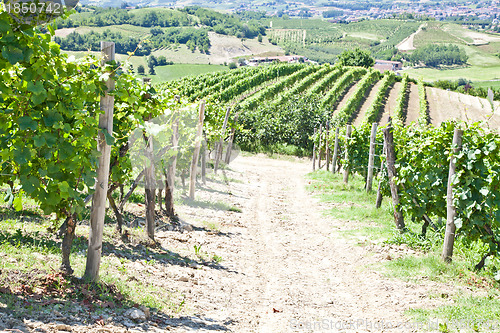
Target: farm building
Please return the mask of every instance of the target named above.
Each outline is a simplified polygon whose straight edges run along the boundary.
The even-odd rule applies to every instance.
[[[402,62],[396,61],[379,60],[375,60],[374,69],[376,69],[382,72],[389,70],[390,71],[397,71],[402,69]]]

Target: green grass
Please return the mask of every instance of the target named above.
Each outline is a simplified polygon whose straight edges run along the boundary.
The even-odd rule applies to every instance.
[[[483,52],[478,47],[474,46],[463,46],[457,45],[463,48],[469,58],[468,62],[471,66],[484,67],[496,67],[500,66],[500,58],[494,55]]]
[[[394,260],[388,261],[385,266],[389,275],[409,281],[417,282],[423,279],[428,279],[434,281],[439,281],[444,282],[457,279],[464,274],[464,267],[461,265],[454,262],[450,264],[445,263],[441,258],[433,253],[419,256],[407,256]]]
[[[500,79],[500,65],[492,67],[488,67],[470,66],[461,68],[449,69],[444,69],[422,68],[405,70],[404,72],[409,74],[409,76],[415,79],[422,77],[427,81],[444,80],[456,80],[460,78],[465,78],[473,81],[496,80]]]
[[[483,52],[488,54],[492,54],[498,56],[500,53],[500,41],[496,42],[490,42],[489,44],[485,45],[477,46],[477,48]]]
[[[458,24],[449,23],[442,26],[441,26],[444,31],[458,38],[459,38],[465,42],[469,43],[473,43],[474,39],[470,37],[466,34],[469,30]]]
[[[414,45],[416,48],[433,43],[448,43],[457,45],[464,49],[469,58],[466,66],[461,67],[439,68],[419,68],[404,70],[413,78],[423,77],[425,81],[446,80],[456,80],[460,78],[465,78],[469,80],[476,81],[494,80],[500,78],[500,58],[497,56],[500,52],[500,42],[493,41],[486,45],[476,46],[467,44],[474,40],[466,35],[469,30],[463,28],[459,25],[451,23],[433,22],[428,22],[424,30],[415,36]],[[485,38],[491,37],[484,34]]]
[[[443,240],[443,229],[435,231],[429,228],[426,238],[421,236],[421,223],[405,219],[407,231],[402,234],[394,228],[390,198],[385,198],[380,209],[375,208],[375,193],[367,194],[364,190],[364,181],[360,176],[350,177],[349,185],[344,185],[342,175],[324,171],[316,171],[305,176],[309,181],[307,189],[322,201],[328,203],[329,208],[323,213],[345,222],[334,232],[355,240],[365,239],[357,244],[366,245],[366,239],[371,243],[391,248],[403,244],[417,252],[404,255],[372,265],[373,269],[379,270],[389,277],[396,278],[418,284],[429,280],[448,285],[467,287],[471,292],[466,294],[458,292],[454,295],[430,293],[426,296],[430,298],[439,297],[450,298],[445,305],[434,308],[408,308],[406,314],[422,327],[419,330],[428,330],[425,325],[436,319],[442,326],[435,329],[443,332],[454,331],[450,321],[464,320],[476,325],[485,320],[495,320],[500,322],[500,291],[492,276],[496,273],[495,263],[498,267],[498,260],[491,260],[483,271],[476,273],[473,268],[487,250],[485,246],[479,242],[467,243],[463,237],[458,237],[455,242],[453,262],[447,265],[440,257]],[[484,296],[486,290],[489,296]]]
[[[44,272],[57,272],[60,264],[60,240],[47,233],[44,225],[35,225],[28,223],[22,223],[14,221],[2,221],[0,225],[3,229],[0,234],[0,255],[5,256],[9,260],[3,260],[0,264],[0,271],[7,276],[9,271],[13,270],[28,274],[34,268]],[[168,291],[160,292],[157,287],[145,281],[140,282],[134,282],[135,273],[122,268],[128,263],[132,263],[131,259],[121,262],[119,258],[104,254],[101,260],[101,282],[110,285],[114,285],[125,298],[126,302],[129,306],[135,302],[161,311],[170,311],[173,305],[172,296]],[[86,260],[85,254],[87,247],[88,226],[78,226],[77,231],[77,237],[74,242],[70,258],[72,266],[75,271],[75,276],[83,276]],[[114,226],[105,226],[104,242],[110,244],[116,243],[114,232]],[[150,251],[150,256],[155,257],[156,251]],[[11,289],[17,284],[10,284]],[[105,254],[110,249],[104,250]],[[137,230],[131,232],[137,234]],[[21,307],[19,311],[24,311]]]
[[[177,79],[191,75],[198,75],[206,73],[228,70],[228,66],[201,64],[178,64],[163,66],[159,66],[155,67],[156,75],[150,75],[147,73],[148,69],[147,64],[147,57],[134,56],[130,57],[122,54],[116,54],[116,60],[123,62],[127,61],[131,63],[135,72],[140,64],[145,67],[146,71],[145,75],[136,74],[137,77],[147,77],[151,78],[153,83],[159,83]],[[67,51],[66,51],[62,51],[69,55],[73,55],[76,59],[84,56],[88,53],[98,56],[98,52]],[[161,51],[156,51],[152,53],[156,56],[161,55]],[[179,57],[177,61],[185,58]]]
[[[428,22],[427,26],[422,29],[414,38],[414,47],[418,48],[419,47],[424,46],[431,43],[453,43],[464,44],[463,40],[452,34],[444,30],[443,27],[447,24],[438,22]]]
[[[350,175],[349,184],[345,186],[342,174],[335,174],[322,170],[310,174],[306,177],[312,181],[306,188],[318,196],[322,202],[332,203],[334,206],[323,213],[340,220],[349,221],[346,225],[346,229],[339,232],[349,237],[371,236],[379,240],[384,240],[391,236],[393,232],[392,214],[390,210],[390,202],[386,199],[380,209],[375,209],[376,193],[374,192],[367,194],[364,188],[364,182],[361,177]]]
[[[497,81],[475,81],[471,84],[475,87],[490,88],[492,88],[498,90],[500,89],[500,80],[495,80]]]
[[[423,329],[436,329],[442,332],[498,332],[500,328],[500,303],[499,296],[497,291],[491,291],[487,297],[461,296],[455,298],[454,304],[441,306],[433,309],[411,309],[406,313],[416,321],[424,324]],[[446,295],[439,295],[435,297],[443,297]]]
[[[351,32],[347,34],[349,36],[355,38],[367,39],[377,41],[378,39],[378,41],[382,39],[382,36],[367,32]]]
[[[167,81],[175,80],[187,76],[194,76],[212,72],[216,72],[225,70],[229,70],[227,66],[216,65],[200,64],[176,64],[172,65],[164,66],[159,66],[155,67],[156,75],[145,75],[151,77],[153,82],[156,83]]]
[[[202,224],[206,227],[212,231],[220,231],[221,228],[219,224],[215,222],[212,222],[202,221]]]
[[[198,200],[192,200],[187,197],[184,197],[180,199],[180,203],[191,207],[197,207],[207,209],[217,210],[224,211],[229,211],[241,213],[243,211],[239,208],[231,205],[221,201],[215,201],[217,202]]]

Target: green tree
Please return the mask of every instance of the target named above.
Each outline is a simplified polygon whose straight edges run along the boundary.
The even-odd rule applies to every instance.
[[[452,44],[447,45],[445,44],[430,44],[422,47],[413,52],[409,57],[409,61],[415,64],[424,64],[430,67],[437,67],[443,65],[462,65],[466,63],[468,59],[464,49]]]
[[[142,64],[138,66],[137,69],[138,74],[143,75],[145,74],[145,68]]]
[[[158,65],[158,61],[156,57],[153,55],[151,55],[148,59],[148,67],[153,67]]]
[[[158,64],[158,66],[162,66],[167,65],[167,61],[165,56],[159,56],[157,60]]]
[[[347,50],[343,51],[341,55],[339,56],[338,61],[341,65],[346,66],[356,66],[368,68],[372,67],[375,63],[375,59],[371,56],[370,52],[365,50],[361,50],[360,48],[357,48],[353,50]]]

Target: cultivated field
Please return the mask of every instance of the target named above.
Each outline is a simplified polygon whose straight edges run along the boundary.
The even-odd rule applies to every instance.
[[[330,66],[323,66],[312,66],[313,70],[307,70],[307,66],[301,71],[286,75],[270,85],[260,86],[260,81],[256,81],[253,87],[241,82],[245,78],[252,82],[252,74],[256,77],[269,70],[265,68],[248,70],[242,69],[234,74],[228,73],[225,80],[216,85],[197,92],[196,96],[200,98],[208,95],[219,96],[233,90],[238,91],[244,98],[237,95],[229,95],[220,101],[226,101],[237,100],[243,109],[247,108],[252,109],[265,102],[278,107],[297,91],[304,95],[312,94],[313,89],[322,98],[324,107],[329,110],[335,119],[341,114],[346,114],[348,118],[342,118],[341,124],[351,123],[357,125],[367,122],[377,121],[384,125],[390,117],[398,117],[408,125],[422,117],[427,122],[437,125],[446,120],[453,119],[470,122],[485,121],[492,127],[500,127],[500,102],[496,101],[492,104],[486,99],[435,88],[425,88],[425,98],[418,94],[420,89],[424,89],[423,85],[411,83],[402,88],[400,81],[386,86],[381,86],[383,78],[393,74],[379,75],[371,71],[361,70],[367,73],[362,77],[368,79],[372,82],[363,86],[359,76],[352,76],[348,77],[340,76],[317,89],[317,85],[332,71]],[[396,97],[404,89],[403,100],[401,104],[401,109],[397,111]],[[280,88],[275,92],[284,91],[287,98],[274,94],[267,95],[267,91]],[[379,104],[373,109],[373,103],[379,97]],[[426,104],[425,109],[420,108],[423,100]],[[319,70],[325,70],[324,74],[318,75]],[[340,69],[345,73],[348,69]],[[397,81],[393,76],[392,82]]]

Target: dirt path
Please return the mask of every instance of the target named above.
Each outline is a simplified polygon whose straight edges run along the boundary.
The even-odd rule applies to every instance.
[[[413,44],[415,35],[416,35],[421,31],[423,27],[427,25],[426,22],[419,27],[417,31],[406,38],[399,44],[396,47],[399,51],[404,52],[415,50],[415,48]]]
[[[402,85],[401,82],[396,82],[390,91],[385,104],[383,113],[382,114],[379,123],[382,126],[387,124],[388,122],[389,116],[392,116],[396,103],[397,98]]]
[[[368,96],[363,103],[356,117],[352,123],[356,126],[360,125],[364,118],[367,111],[373,102],[375,98],[381,84],[382,84],[382,80],[380,80],[376,83],[370,89],[370,91]]]
[[[224,176],[208,174],[207,185],[198,187],[195,201],[183,200],[176,208],[182,221],[192,225],[186,232],[157,230],[156,236],[163,257],[146,261],[139,256],[123,265],[122,269],[131,278],[126,281],[141,281],[144,288],[154,286],[162,295],[167,291],[171,305],[164,314],[152,309],[152,317],[148,320],[128,317],[122,312],[109,309],[94,313],[74,305],[45,314],[33,314],[32,318],[16,319],[6,316],[0,310],[0,333],[3,319],[10,326],[33,332],[57,332],[62,330],[76,332],[238,332],[281,333],[290,332],[418,332],[404,316],[406,309],[441,305],[448,301],[430,295],[440,293],[451,295],[460,292],[456,287],[444,286],[428,280],[411,283],[385,277],[372,267],[385,261],[415,252],[403,246],[384,246],[363,236],[347,238],[340,233],[358,227],[357,222],[334,219],[322,214],[322,210],[334,208],[337,203],[321,203],[306,191],[307,181],[304,176],[311,170],[311,162],[297,159],[273,159],[263,156],[240,156],[231,163]],[[67,310],[72,314],[68,315],[59,313]]]
[[[408,322],[402,314],[407,308],[429,304],[427,285],[417,285],[387,279],[366,266],[385,259],[371,254],[368,249],[338,236],[334,231],[351,228],[349,222],[330,219],[321,214],[322,206],[306,192],[304,175],[310,171],[310,163],[278,160],[256,156],[252,157],[238,157],[230,167],[238,172],[229,172],[228,176],[237,178],[242,181],[231,185],[232,201],[242,207],[242,213],[224,217],[219,215],[223,233],[229,237],[214,236],[204,241],[207,251],[214,251],[224,258],[222,265],[225,269],[195,271],[197,284],[186,283],[186,304],[192,307],[193,315],[180,320],[176,331],[184,332],[189,323],[200,322],[195,331],[208,331],[216,327],[234,332],[271,332],[275,333],[296,331],[300,322],[305,325],[320,320],[328,320],[329,325],[343,325],[347,332],[410,332],[410,329],[399,330],[367,329],[366,325],[376,325],[383,322],[400,323]],[[354,321],[358,323],[356,327],[348,325]],[[313,332],[302,327],[301,332]]]
[[[418,87],[416,84],[410,83],[410,89],[407,112],[406,113],[406,119],[405,124],[408,125],[412,122],[418,120],[419,114],[419,96]]]

